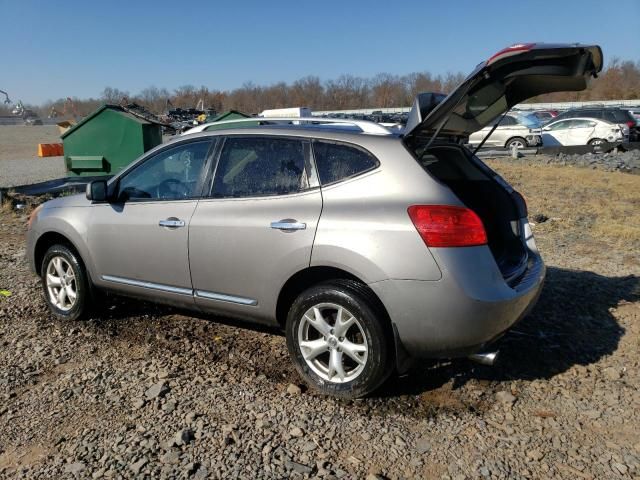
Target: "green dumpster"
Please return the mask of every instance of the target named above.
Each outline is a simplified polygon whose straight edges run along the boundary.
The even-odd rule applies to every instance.
[[[114,175],[124,168],[145,152],[162,143],[162,126],[158,124],[137,116],[116,105],[104,105],[62,134],[66,169],[69,176],[87,176]]]

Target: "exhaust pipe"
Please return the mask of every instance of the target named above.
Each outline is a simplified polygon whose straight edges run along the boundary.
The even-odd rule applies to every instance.
[[[497,361],[499,354],[499,350],[494,352],[477,353],[468,356],[469,359],[477,363],[488,366],[493,366]]]

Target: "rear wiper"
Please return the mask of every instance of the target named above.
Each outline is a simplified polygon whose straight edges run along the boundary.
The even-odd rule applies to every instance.
[[[509,111],[508,109],[500,118],[498,122],[496,122],[489,132],[483,139],[473,152],[472,154],[475,155],[478,151],[499,125],[505,117]]]

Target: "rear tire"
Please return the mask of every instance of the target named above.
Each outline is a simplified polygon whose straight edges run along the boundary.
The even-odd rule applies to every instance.
[[[313,286],[299,295],[290,308],[286,325],[286,335],[288,351],[299,373],[310,387],[324,394],[345,398],[358,398],[371,393],[387,379],[393,369],[391,336],[388,331],[386,318],[376,297],[363,285],[351,280],[335,280]]]
[[[525,139],[521,137],[516,137],[509,139],[505,145],[506,148],[511,149],[514,144],[519,149],[526,148],[528,145]]]
[[[51,312],[58,320],[76,320],[81,318],[86,314],[90,295],[90,290],[86,271],[78,254],[65,245],[57,244],[50,247],[45,254],[42,262],[41,273],[43,288],[46,302]]]

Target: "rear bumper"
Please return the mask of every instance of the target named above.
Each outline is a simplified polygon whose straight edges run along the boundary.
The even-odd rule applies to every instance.
[[[394,325],[399,340],[410,357],[450,358],[464,356],[479,351],[498,337],[529,312],[537,300],[543,285],[546,271],[543,261],[537,253],[531,252],[528,269],[511,287],[505,283],[488,248],[484,247],[451,249],[431,249],[439,264],[443,267],[443,278],[438,281],[389,280],[369,284],[385,306]]]

